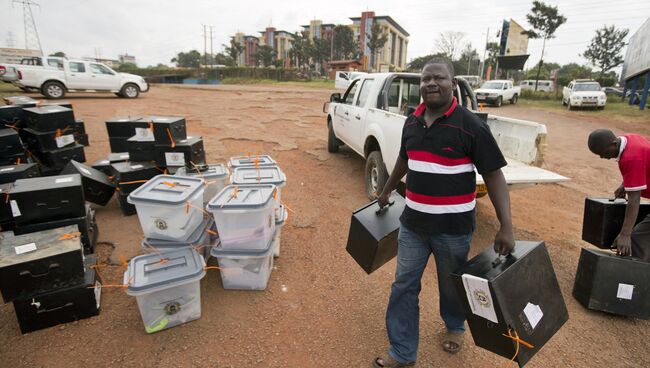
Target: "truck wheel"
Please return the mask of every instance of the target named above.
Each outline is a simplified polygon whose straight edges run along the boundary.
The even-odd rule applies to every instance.
[[[366,162],[365,171],[365,181],[366,193],[369,199],[376,199],[383,189],[388,179],[388,173],[384,163],[382,155],[380,151],[374,151],[369,154]]]
[[[59,82],[51,81],[44,84],[42,88],[42,94],[46,97],[50,99],[62,99],[65,95],[65,87]]]
[[[516,94],[515,93],[510,101],[511,104],[513,105],[517,103],[518,99],[518,95]]]
[[[139,95],[140,90],[139,90],[138,86],[132,83],[126,83],[122,88],[120,92],[121,96],[130,99],[137,98]]]
[[[335,153],[339,151],[339,144],[338,139],[337,139],[333,130],[332,123],[330,119],[328,119],[328,152],[333,153]]]
[[[502,96],[499,96],[496,101],[495,106],[498,107],[502,106],[502,102],[503,102]]]

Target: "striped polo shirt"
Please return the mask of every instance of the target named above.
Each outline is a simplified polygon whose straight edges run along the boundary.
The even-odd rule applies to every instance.
[[[487,124],[464,107],[458,105],[454,97],[451,107],[427,129],[424,119],[425,105],[421,104],[406,120],[403,128],[400,152],[400,157],[408,162],[408,170],[406,182],[406,207],[400,219],[403,225],[423,235],[448,234],[460,235],[472,233],[475,228],[476,180],[475,168],[481,175],[501,168],[507,164]]]

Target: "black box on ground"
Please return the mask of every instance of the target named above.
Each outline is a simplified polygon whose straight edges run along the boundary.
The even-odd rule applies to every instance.
[[[130,216],[136,214],[136,207],[132,204],[128,203],[128,201],[127,201],[129,193],[118,192],[117,196],[118,198],[118,202],[123,215],[126,216]]]
[[[85,200],[102,206],[106,205],[114,194],[116,186],[113,182],[109,180],[107,175],[93,168],[72,160],[65,167],[61,172],[62,175],[69,174],[79,174],[81,177]]]
[[[5,106],[0,106],[0,128],[9,128],[13,127],[18,128],[22,128],[24,120],[24,109],[18,106],[9,105]]]
[[[582,239],[600,248],[605,249],[610,248],[614,240],[621,230],[624,220],[627,201],[623,199],[593,198],[586,198],[583,221],[582,235]],[[642,221],[650,212],[650,203],[641,203],[636,223]]]
[[[88,134],[82,133],[74,133],[74,137],[76,142],[81,145],[85,146],[89,146],[90,145],[89,138]]]
[[[118,153],[127,152],[128,150],[128,145],[127,143],[128,137],[110,137],[109,139],[109,143],[110,149],[112,153]]]
[[[129,159],[132,161],[153,161],[156,159],[155,142],[153,141],[142,141],[140,136],[135,136],[127,139],[127,148],[129,155]]]
[[[376,200],[353,212],[349,232],[346,250],[369,275],[396,256],[398,247],[397,239],[400,225],[399,218],[404,210],[405,202],[404,198],[396,193],[392,193],[390,200],[392,204],[385,207],[380,211]]]
[[[45,132],[38,131],[28,128],[21,129],[21,135],[28,146],[29,146],[30,150],[40,152],[55,150],[73,145],[75,144],[75,137],[72,131],[70,130],[65,131],[61,130]]]
[[[10,201],[7,200],[11,189],[13,186],[13,182],[7,183],[0,184],[0,223],[5,225],[6,228],[9,224],[9,223],[13,223],[13,216]],[[2,231],[7,231],[3,226]],[[9,227],[13,228],[13,226],[9,226]]]
[[[75,143],[74,145],[50,151],[38,152],[37,155],[45,165],[59,170],[63,169],[71,160],[79,162],[86,162],[85,155],[84,146]]]
[[[573,292],[573,296],[585,307],[589,309],[625,316],[643,319],[650,319],[650,264],[637,258],[619,256],[610,252],[587,249],[582,249],[576,274]]]
[[[85,216],[85,200],[80,175],[76,174],[16,180],[10,192],[10,200],[14,209],[14,222],[20,226],[34,223],[60,220]]]
[[[75,123],[75,121],[72,109],[60,106],[44,106],[42,107],[25,108],[25,126],[38,131],[55,131],[58,129],[65,129]]]
[[[105,122],[109,138],[121,138],[125,140],[135,135],[136,133],[136,128],[141,128],[143,129],[150,128],[150,121],[145,120],[142,116],[134,116],[132,117],[116,117],[109,120]],[[113,151],[116,152],[124,152],[122,151]]]
[[[112,164],[113,176],[119,190],[123,194],[128,194],[152,178],[162,173],[155,165],[149,162],[120,162]]]
[[[98,315],[100,311],[101,284],[93,267],[96,263],[95,255],[88,255],[85,260],[85,274],[82,280],[74,282],[67,282],[56,285],[55,289],[46,290],[40,293],[16,299],[13,302],[16,315],[22,334]]]
[[[516,361],[520,367],[527,363],[551,338],[568,319],[568,313],[544,242],[517,241],[513,252],[505,258],[498,256],[491,246],[454,272],[451,276],[464,308],[469,328],[476,345],[509,359],[516,355]],[[506,336],[516,336],[530,346],[518,342]]]
[[[202,137],[187,137],[187,139],[183,139],[175,143],[174,147],[163,145],[155,145],[156,155],[156,161],[160,166],[171,167],[178,167],[183,166],[192,167],[192,163],[195,165],[205,164],[206,160]]]
[[[92,168],[99,171],[103,173],[108,177],[112,177],[113,173],[111,169],[111,162],[107,159],[100,159],[92,164]]]
[[[37,163],[21,163],[23,164],[14,165],[0,166],[0,184],[8,183],[12,183],[16,180],[21,179],[31,178],[40,176],[40,172]]]
[[[98,235],[98,228],[95,216],[95,211],[91,208],[89,204],[86,204],[86,216],[53,221],[27,224],[15,227],[14,232],[15,235],[21,235],[68,226],[72,225],[76,225],[81,235],[80,238],[85,254],[94,253],[94,251]]]
[[[23,144],[17,131],[10,128],[4,128],[0,130],[0,156],[12,156],[24,153],[24,149]]]
[[[0,155],[0,166],[15,165],[22,163],[28,163],[32,162],[27,153],[20,153],[20,154],[12,155]]]
[[[155,140],[159,145],[171,145],[172,141],[178,142],[187,138],[186,127],[186,122],[184,118],[180,117],[151,116],[146,118],[153,123],[153,132]]]
[[[83,250],[78,232],[77,226],[68,226],[49,230],[22,235],[15,235],[10,232],[2,232],[2,241],[0,245],[0,290],[5,302],[12,301],[18,297],[30,294],[38,290],[48,289],[54,284],[67,281],[74,281],[78,282],[84,277]]]

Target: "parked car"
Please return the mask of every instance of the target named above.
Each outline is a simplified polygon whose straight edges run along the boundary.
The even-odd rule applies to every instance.
[[[476,98],[479,103],[484,102],[495,106],[500,107],[504,101],[508,101],[512,104],[516,104],[521,93],[521,88],[513,85],[512,81],[508,80],[493,80],[487,81],[480,88],[475,91]]]
[[[335,79],[335,89],[347,89],[350,84],[350,82],[359,76],[368,74],[364,72],[348,71],[337,71]]]
[[[537,80],[537,91],[548,92],[553,92],[554,88],[554,83],[550,80]],[[535,80],[524,80],[520,82],[520,86],[522,90],[530,90],[534,91],[536,82]]]
[[[467,81],[472,88],[478,87],[480,84],[480,77],[477,75],[457,75],[456,78],[461,78]]]
[[[141,92],[148,92],[149,86],[142,77],[132,74],[117,72],[104,64],[81,60],[70,60],[58,57],[48,57],[43,65],[21,65],[15,64],[9,65],[17,69],[19,78],[11,83],[22,89],[27,88],[33,88],[39,90],[44,96],[54,99],[63,98],[67,92],[83,92],[87,91],[98,92],[111,92],[120,97],[129,98],[137,98]]]
[[[570,110],[576,107],[595,107],[599,109],[604,109],[607,99],[606,93],[602,91],[600,85],[597,81],[584,79],[570,81],[569,85],[563,88],[562,103]]]
[[[324,104],[323,111],[327,113],[328,141],[328,152],[337,152],[343,143],[366,160],[365,171],[366,195],[371,198],[382,190],[395,163],[399,152],[401,132],[406,118],[420,103],[420,74],[412,73],[373,73],[356,78],[344,94],[338,93],[331,94],[330,101]],[[567,178],[541,168],[546,141],[546,128],[543,124],[527,121],[483,114],[509,164],[502,169],[509,188],[521,188],[539,183],[565,181]],[[477,104],[472,89],[465,80],[459,79],[458,87],[454,92],[459,104],[470,109],[475,109]],[[482,177],[477,174],[477,193],[479,197],[488,193]]]
[[[604,87],[600,89],[607,95],[610,96],[622,97],[623,95],[623,91],[625,91],[621,88],[615,87]],[[641,98],[641,93],[637,91],[636,91],[634,95],[633,103],[637,105],[640,104]],[[627,90],[627,91],[624,97],[629,98],[631,94],[631,90]]]

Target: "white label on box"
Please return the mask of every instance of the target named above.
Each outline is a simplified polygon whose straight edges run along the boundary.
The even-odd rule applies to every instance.
[[[12,171],[16,168],[14,167],[7,167],[9,168],[0,169],[0,172],[3,172]]]
[[[153,141],[154,141],[154,136],[152,130],[148,128],[135,128],[135,140],[142,142]]]
[[[98,310],[100,308],[101,290],[101,285],[97,280],[95,283],[94,291],[96,300],[96,305]]]
[[[493,322],[498,324],[498,321],[494,307],[493,299],[489,287],[488,280],[467,274],[463,274],[462,277],[464,287],[467,295],[467,299],[472,310],[473,314],[480,316]]]
[[[542,318],[543,317],[543,313],[540,307],[537,305],[531,303],[527,303],[527,304],[523,311],[527,318],[530,323],[532,329],[534,329]]]
[[[618,285],[617,298],[622,299],[628,300],[632,300],[633,293],[634,289],[634,285],[619,283]]]
[[[74,143],[74,136],[71,134],[67,135],[65,135],[59,136],[55,138],[57,147],[60,148],[64,147],[70,144]]]
[[[55,180],[55,182],[56,184],[72,182],[74,179],[74,177],[70,176],[71,177],[60,178]]]
[[[13,217],[17,217],[21,216],[21,212],[20,211],[17,203],[15,200],[11,200],[10,202],[10,206],[12,211]]]
[[[35,242],[23,245],[14,247],[16,254],[18,255],[29,252],[37,250]]]
[[[80,170],[86,174],[87,175],[92,176],[92,174],[89,170],[85,169],[87,168],[79,167],[79,171]]]
[[[185,164],[185,156],[183,152],[165,152],[166,165],[169,166],[184,166]]]
[[[139,169],[143,167],[143,165],[133,165],[132,164],[131,169]]]

